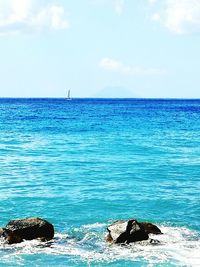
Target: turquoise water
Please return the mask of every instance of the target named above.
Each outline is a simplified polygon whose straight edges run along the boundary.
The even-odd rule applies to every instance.
[[[68,101],[61,99],[0,99],[0,207],[1,211],[0,226],[4,226],[10,219],[37,216],[44,218],[54,224],[56,233],[55,238],[52,242],[42,243],[36,240],[10,246],[0,243],[0,266],[191,266],[200,266],[200,260],[200,156],[200,100],[162,100],[126,99],[122,100],[94,99],[75,99]],[[104,240],[107,225],[117,219],[130,219],[155,222],[165,234],[155,238],[161,240],[161,245],[135,244],[129,247],[109,246]]]

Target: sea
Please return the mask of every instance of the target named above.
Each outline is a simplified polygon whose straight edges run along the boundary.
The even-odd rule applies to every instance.
[[[172,99],[77,99],[30,99],[0,98],[0,227],[4,227],[9,221],[17,218],[38,217],[45,219],[54,225],[55,235],[53,240],[46,242],[33,240],[11,245],[6,244],[0,238],[0,266],[91,266],[135,267],[144,266],[200,266],[200,100]],[[142,242],[127,245],[112,245],[105,241],[107,226],[117,220],[127,220],[130,219],[154,223],[162,230],[163,234],[150,237],[159,241],[158,245]]]

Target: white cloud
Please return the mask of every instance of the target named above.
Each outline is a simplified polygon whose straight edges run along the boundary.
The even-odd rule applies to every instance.
[[[166,0],[161,3],[165,3],[159,9],[151,18],[155,21],[159,21],[167,28],[171,31],[180,34],[194,32],[200,32],[200,0]]]
[[[37,29],[41,30],[42,29],[56,30],[65,29],[69,28],[69,24],[65,17],[65,12],[64,7],[58,4],[49,3],[45,5],[41,5],[41,1],[37,0],[0,0],[0,33],[17,33],[29,30]]]
[[[119,62],[115,60],[108,58],[104,58],[100,61],[99,66],[102,68],[108,70],[112,70],[116,71],[122,68],[122,64]]]
[[[124,0],[116,0],[115,3],[115,10],[118,15],[122,15],[124,8]]]
[[[119,73],[129,75],[160,75],[165,73],[165,71],[157,68],[152,68],[134,67],[125,65],[122,63],[116,60],[109,58],[104,58],[100,61],[99,66],[101,68],[110,71],[118,72]]]
[[[161,17],[160,14],[156,13],[154,13],[151,18],[153,21],[160,21]]]
[[[46,8],[42,8],[37,14],[30,19],[30,24],[33,26],[50,28],[55,30],[64,29],[68,28],[69,24],[68,23],[64,18],[64,8],[61,6],[55,5],[53,5]]]

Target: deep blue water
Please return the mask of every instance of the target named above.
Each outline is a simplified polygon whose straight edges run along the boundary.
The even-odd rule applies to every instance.
[[[200,266],[200,244],[200,100],[94,99],[74,99],[70,101],[62,99],[0,99],[0,226],[4,226],[10,219],[38,216],[46,219],[54,224],[56,233],[54,242],[42,244],[38,241],[27,241],[18,245],[9,246],[0,242],[0,266],[161,266]],[[130,247],[111,246],[105,243],[106,226],[115,220],[131,218],[154,222],[162,229],[164,235],[160,236],[161,244],[157,246],[136,244]]]

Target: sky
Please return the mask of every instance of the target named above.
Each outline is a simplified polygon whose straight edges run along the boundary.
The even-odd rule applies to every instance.
[[[200,98],[200,0],[0,0],[0,97],[65,97],[70,88],[72,97],[127,97],[162,98]]]

